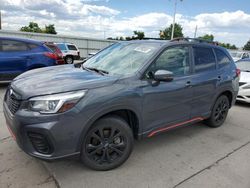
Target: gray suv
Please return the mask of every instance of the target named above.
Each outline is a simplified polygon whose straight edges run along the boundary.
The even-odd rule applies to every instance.
[[[170,41],[135,41],[115,43],[88,59],[81,68],[76,68],[72,65],[65,65],[58,67],[50,67],[29,71],[17,77],[8,88],[4,100],[4,112],[8,128],[15,139],[20,148],[30,155],[45,160],[52,160],[75,155],[79,155],[83,163],[94,170],[109,170],[117,167],[127,160],[132,150],[134,139],[149,138],[168,130],[202,121],[211,127],[218,127],[222,125],[226,118],[228,111],[235,101],[238,91],[239,71],[236,67],[231,57],[224,48],[196,39],[182,39]]]

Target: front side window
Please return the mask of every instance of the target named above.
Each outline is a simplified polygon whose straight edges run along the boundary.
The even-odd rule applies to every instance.
[[[195,72],[197,73],[202,72],[215,70],[216,68],[216,62],[214,54],[212,48],[200,47],[194,47],[193,49],[195,65]]]
[[[161,44],[152,42],[138,43],[122,42],[124,43],[116,43],[105,49],[93,56],[84,63],[83,66],[88,68],[92,68],[104,70],[108,72],[110,73],[108,74],[114,74],[125,75],[132,74],[139,70],[143,65],[146,62],[153,56],[160,47]]]
[[[6,52],[16,52],[29,50],[29,49],[26,43],[13,40],[2,40],[1,43],[1,51]]]
[[[215,49],[215,52],[216,54],[219,67],[220,68],[221,68],[231,63],[231,61],[227,55],[221,50],[217,49]]]
[[[190,72],[189,53],[189,47],[185,46],[178,46],[180,47],[175,47],[169,48],[162,53],[155,62],[150,66],[149,71],[150,72],[154,73],[158,70],[166,70],[172,72],[173,72],[174,76],[181,76],[188,75]]]

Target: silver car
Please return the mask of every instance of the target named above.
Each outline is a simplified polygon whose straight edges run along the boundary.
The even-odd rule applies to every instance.
[[[239,85],[239,92],[237,98],[238,102],[239,101],[250,103],[250,59],[246,60],[243,60],[239,61],[236,63],[237,67],[241,70],[241,73]]]

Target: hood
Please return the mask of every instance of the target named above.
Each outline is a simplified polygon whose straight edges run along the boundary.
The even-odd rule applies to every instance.
[[[45,95],[49,94],[65,92],[77,90],[90,89],[100,87],[114,83],[118,78],[111,76],[104,76],[97,73],[84,70],[80,68],[75,68],[74,65],[62,65],[56,66],[32,70],[22,74],[13,80],[11,87],[18,93],[22,96],[22,99],[27,99],[34,96]]]
[[[247,72],[241,71],[240,78],[240,82],[250,83],[250,72]]]

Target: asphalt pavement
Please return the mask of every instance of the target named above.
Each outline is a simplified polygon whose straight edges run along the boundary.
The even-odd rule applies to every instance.
[[[111,171],[101,172],[94,171],[87,168],[75,159],[66,159],[49,163],[43,162],[28,156],[21,151],[10,136],[5,124],[1,104],[0,108],[0,187],[58,187],[73,188],[77,187],[88,188],[97,188],[101,187],[116,188],[146,188],[144,187],[171,188],[175,187],[182,188],[236,188],[234,187],[246,188],[250,188],[250,165],[249,161],[250,155],[250,105],[236,104],[230,111],[229,115],[225,123],[222,127],[215,129],[210,128],[201,123],[177,129],[154,137],[150,139],[145,139],[135,143],[134,151],[129,159],[120,167]],[[2,103],[4,91],[6,87],[0,87],[0,102]]]

